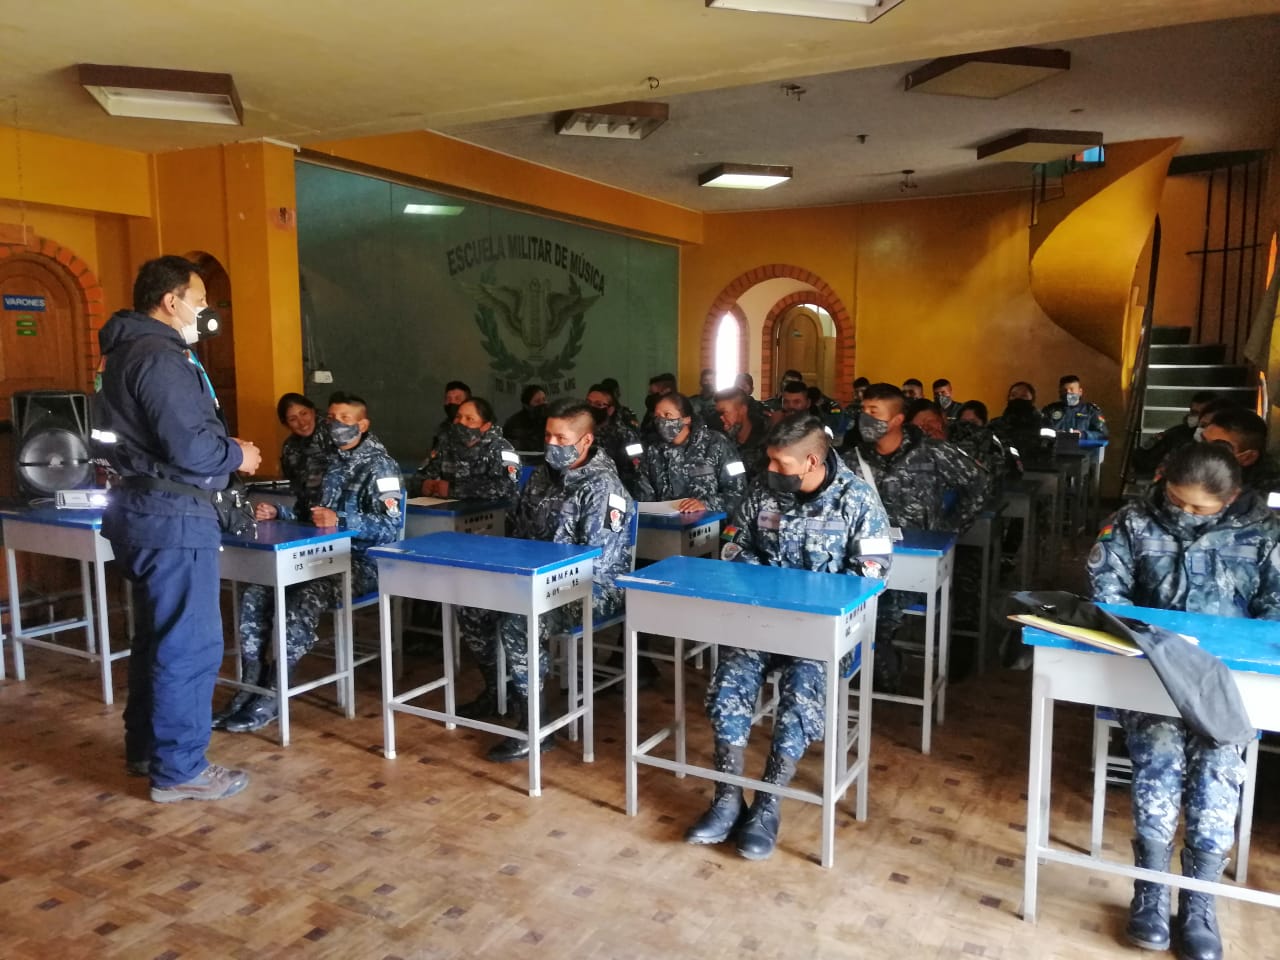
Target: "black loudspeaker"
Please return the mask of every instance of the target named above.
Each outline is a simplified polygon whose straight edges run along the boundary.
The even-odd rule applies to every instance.
[[[91,486],[94,474],[88,445],[90,428],[89,403],[86,393],[65,391],[22,391],[12,395],[12,424],[14,436],[15,469],[18,488],[30,496],[51,497],[59,490]]]

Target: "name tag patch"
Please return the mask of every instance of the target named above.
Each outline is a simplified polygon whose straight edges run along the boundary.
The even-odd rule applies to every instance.
[[[379,477],[376,482],[378,493],[395,492],[399,492],[401,484],[399,477]]]
[[[734,461],[727,464],[726,468],[726,473],[731,477],[737,476],[745,472],[745,467],[741,461]]]
[[[507,450],[503,450],[501,453],[501,458],[506,462],[518,465],[519,463],[519,457],[515,451]]]

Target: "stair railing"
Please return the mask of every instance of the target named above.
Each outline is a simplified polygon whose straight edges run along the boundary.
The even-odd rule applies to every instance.
[[[1144,309],[1140,334],[1130,387],[1126,419],[1127,430],[1121,469],[1121,489],[1133,479],[1133,456],[1142,435],[1142,424],[1145,408],[1145,399],[1154,315],[1162,233],[1160,220],[1157,214],[1153,229],[1151,258],[1147,290],[1147,301]]]

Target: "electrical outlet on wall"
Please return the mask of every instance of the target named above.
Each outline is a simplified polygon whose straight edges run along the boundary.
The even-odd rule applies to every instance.
[[[313,381],[318,384],[329,384],[333,383],[333,376],[332,372],[325,369],[316,369],[313,374]]]

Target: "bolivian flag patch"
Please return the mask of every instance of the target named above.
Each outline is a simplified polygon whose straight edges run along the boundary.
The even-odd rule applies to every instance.
[[[735,541],[740,529],[732,525],[726,525],[722,528],[721,535],[722,542],[731,543]]]
[[[1097,538],[1098,542],[1105,542],[1113,540],[1114,530],[1114,524],[1109,522],[1102,527]]]

